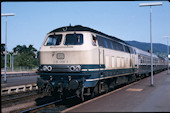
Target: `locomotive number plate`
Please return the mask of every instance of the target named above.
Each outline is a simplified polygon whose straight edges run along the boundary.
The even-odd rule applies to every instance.
[[[57,55],[57,59],[64,59],[65,57],[64,53],[57,53],[56,57]]]

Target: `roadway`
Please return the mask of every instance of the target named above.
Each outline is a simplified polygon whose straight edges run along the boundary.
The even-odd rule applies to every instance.
[[[80,104],[67,109],[63,111],[62,112],[110,112],[170,112],[170,73],[168,76],[166,71],[154,75],[154,86],[150,86],[150,77],[148,77],[119,89],[113,91],[95,98],[88,101],[86,101]]]

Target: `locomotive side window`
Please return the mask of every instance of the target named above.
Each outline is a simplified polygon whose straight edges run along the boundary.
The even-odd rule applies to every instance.
[[[115,49],[115,48],[112,41],[109,41],[111,49]]]
[[[107,44],[107,48],[112,49],[110,43],[111,40],[106,39]]]
[[[97,46],[96,41],[97,43],[97,39],[93,34],[92,36],[93,40],[92,44],[93,46]]]
[[[52,35],[48,36],[48,37],[47,41],[46,46],[53,45],[60,45],[62,39],[62,35],[54,35],[56,34]]]
[[[136,50],[134,48],[134,52],[136,55]]]
[[[110,40],[104,38],[100,36],[97,36],[98,40],[98,42],[99,46],[103,46],[101,47],[112,49],[112,46],[114,46],[110,44]]]
[[[123,49],[123,45],[119,43],[115,42],[116,50],[123,51],[125,51]]]
[[[130,52],[130,51],[128,47],[127,46],[123,46],[125,47],[125,52],[131,53]]]
[[[64,46],[65,45],[82,45],[83,43],[83,35],[81,34],[67,34],[66,37]]]
[[[105,48],[114,49],[120,51],[124,51],[123,46],[123,45],[115,41],[114,41],[107,39],[104,38],[100,36],[97,36],[99,46],[101,46]],[[128,51],[129,51],[129,50],[128,49]]]
[[[104,39],[102,37],[98,36],[97,37],[99,46],[105,47],[104,44]]]
[[[130,47],[129,46],[130,53],[133,54],[134,54],[134,52],[132,48]]]
[[[106,48],[109,48],[107,42],[107,40],[103,38],[104,44],[105,49]]]
[[[118,50],[117,47],[117,43],[114,41],[112,41],[113,49]]]

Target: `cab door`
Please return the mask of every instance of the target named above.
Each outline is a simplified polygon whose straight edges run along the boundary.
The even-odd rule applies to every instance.
[[[104,48],[103,47],[99,47],[98,52],[99,50],[99,69],[100,73],[104,71],[105,66],[104,63],[105,65],[104,56]]]
[[[101,72],[103,71],[105,67],[104,64],[104,48],[103,44],[104,46],[103,41],[102,37],[101,37],[97,35],[95,36],[93,36],[93,41],[94,39],[96,43],[98,48],[98,61],[99,69],[99,73],[102,74]]]

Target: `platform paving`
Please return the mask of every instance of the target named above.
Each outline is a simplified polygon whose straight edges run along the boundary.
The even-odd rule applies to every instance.
[[[165,71],[154,75],[154,86],[150,86],[150,77],[145,78],[141,80],[131,84],[124,87],[108,93],[104,95],[95,98],[78,105],[72,107],[63,111],[62,112],[110,112],[170,112],[170,73],[168,76],[167,71]]]
[[[7,81],[8,82],[4,83],[4,79],[1,75],[1,88],[9,87],[23,85],[31,84],[35,84],[37,80],[37,78],[40,76],[38,75],[33,71],[29,72],[31,71],[27,72],[26,70],[26,72],[22,72],[18,73],[19,72],[12,72],[7,74],[11,74],[12,75],[7,75]],[[12,74],[17,74],[15,75]],[[32,74],[33,73],[35,74]]]
[[[6,72],[6,74],[13,74],[26,73],[35,73],[35,71],[14,71],[12,72]],[[4,73],[5,72],[1,70],[1,74],[3,75]]]

